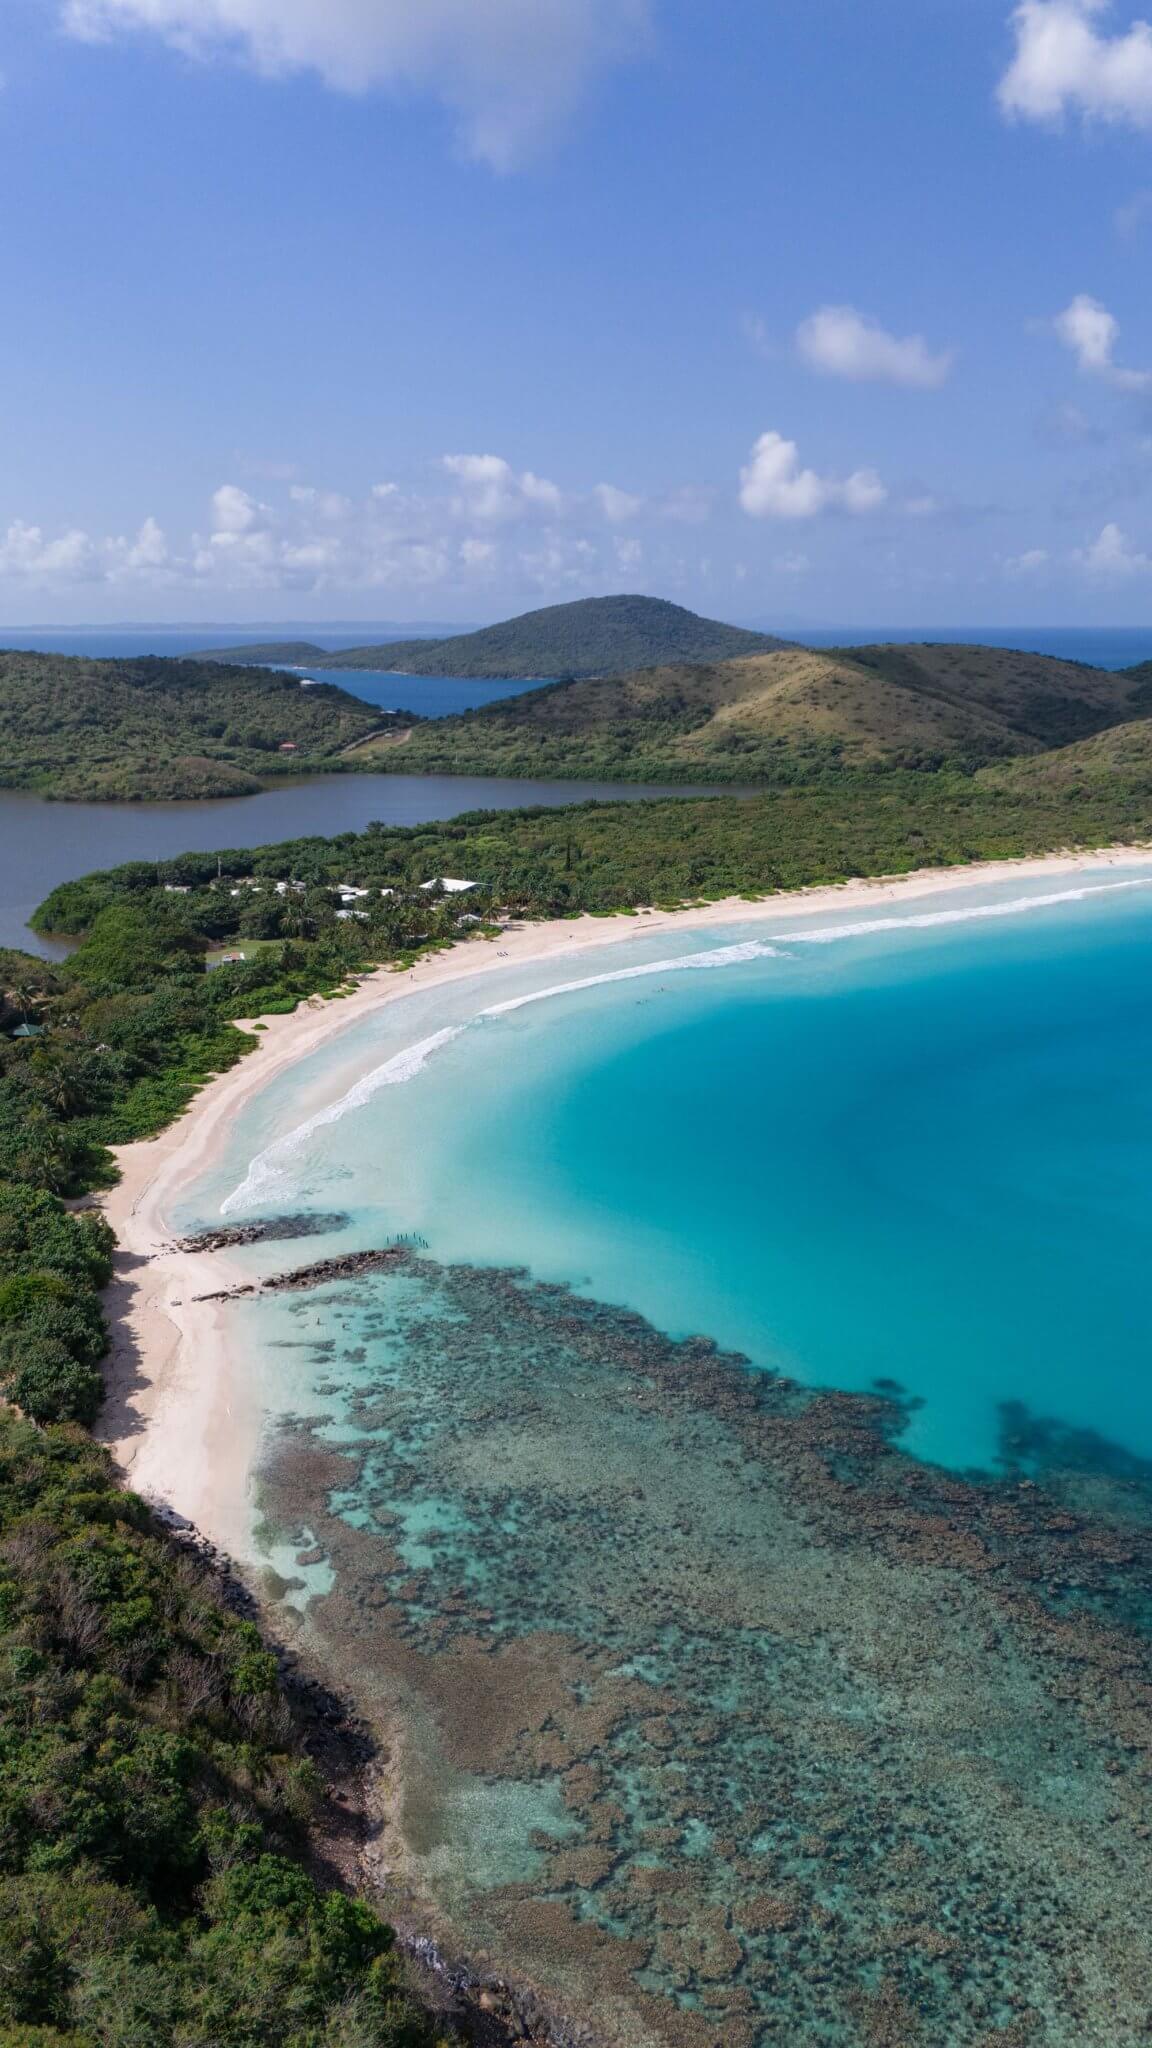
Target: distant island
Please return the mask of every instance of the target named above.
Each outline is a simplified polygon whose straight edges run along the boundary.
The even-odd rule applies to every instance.
[[[775,637],[705,619],[674,603],[642,596],[624,595],[582,600],[538,610],[481,630],[437,640],[411,639],[334,652],[310,642],[284,641],[214,651],[207,659],[244,664],[316,665],[329,669],[393,671],[420,676],[457,676],[470,679],[583,678],[632,670],[668,662],[712,662],[775,649],[788,644]]]

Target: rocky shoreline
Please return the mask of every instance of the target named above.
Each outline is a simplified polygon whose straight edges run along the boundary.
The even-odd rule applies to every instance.
[[[208,1540],[193,1524],[162,1504],[152,1503],[151,1512],[171,1540],[209,1575],[224,1606],[260,1628],[264,1645],[276,1659],[281,1687],[290,1705],[302,1747],[326,1783],[323,1804],[312,1830],[313,1862],[319,1879],[371,1899],[379,1893],[368,1854],[382,1827],[371,1793],[372,1773],[381,1756],[379,1738],[352,1704],[309,1670],[299,1653],[268,1632],[267,1616],[230,1555]],[[471,2048],[599,2048],[595,2035],[550,2013],[530,1989],[518,1987],[499,1975],[479,1972],[464,1958],[449,1956],[414,1924],[405,1926],[386,1913],[395,1930],[398,1946],[412,1965],[417,1996]]]
[[[176,1241],[171,1249],[184,1254],[214,1253],[267,1242],[287,1241],[332,1233],[347,1226],[349,1219],[344,1213],[323,1214],[306,1213],[299,1215],[291,1215],[246,1225],[209,1230]]]
[[[340,1255],[253,1283],[241,1285],[194,1297],[197,1302],[221,1302],[277,1293],[304,1292],[327,1283],[360,1278],[403,1266],[413,1255],[408,1247],[392,1246],[385,1248]]]

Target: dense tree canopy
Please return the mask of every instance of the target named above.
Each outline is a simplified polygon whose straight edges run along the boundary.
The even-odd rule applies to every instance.
[[[299,678],[199,660],[96,661],[49,654],[0,651],[0,783],[64,798],[139,801],[243,795],[260,789],[269,777],[338,766],[347,747],[372,732],[404,728],[411,720],[393,717],[328,684],[302,689]]]
[[[436,2033],[407,1996],[391,1933],[364,1904],[317,1886],[299,1859],[322,1787],[255,1627],[227,1613],[209,1576],[154,1527],[144,1507],[116,1485],[106,1455],[74,1429],[43,1430],[0,1412],[0,2043],[10,2048],[394,2048],[435,2048]]]

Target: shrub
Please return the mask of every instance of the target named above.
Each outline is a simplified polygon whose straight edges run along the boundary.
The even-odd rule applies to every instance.
[[[272,1662],[253,1626],[226,1611],[211,1580],[116,1483],[109,1458],[76,1429],[43,1429],[0,1412],[0,2048],[381,2048],[446,2048],[407,1996],[392,1934],[366,1905],[320,1889],[300,1860],[308,1774]]]
[[[85,1281],[93,1288],[104,1288],[111,1278],[114,1235],[105,1220],[94,1212],[72,1217],[50,1193],[27,1185],[0,1182],[0,1272],[31,1268]]]
[[[48,1339],[31,1338],[18,1347],[16,1370],[4,1382],[9,1398],[34,1421],[41,1424],[75,1421],[91,1426],[97,1417],[104,1393],[104,1382],[95,1367],[75,1359],[63,1345]]]
[[[25,1342],[44,1341],[63,1346],[77,1361],[94,1367],[108,1349],[108,1329],[98,1297],[91,1289],[73,1286],[57,1274],[41,1272],[20,1273],[0,1283],[0,1340],[18,1333]]]

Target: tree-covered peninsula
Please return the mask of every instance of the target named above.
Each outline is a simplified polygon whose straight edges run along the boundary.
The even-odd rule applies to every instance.
[[[381,737],[406,729],[409,719],[384,712],[330,684],[303,686],[298,678],[258,669],[231,667],[201,660],[134,659],[101,661],[47,654],[0,651],[0,786],[25,789],[64,800],[147,801],[242,795],[257,792],[270,778],[339,768],[348,749],[374,734]]]

